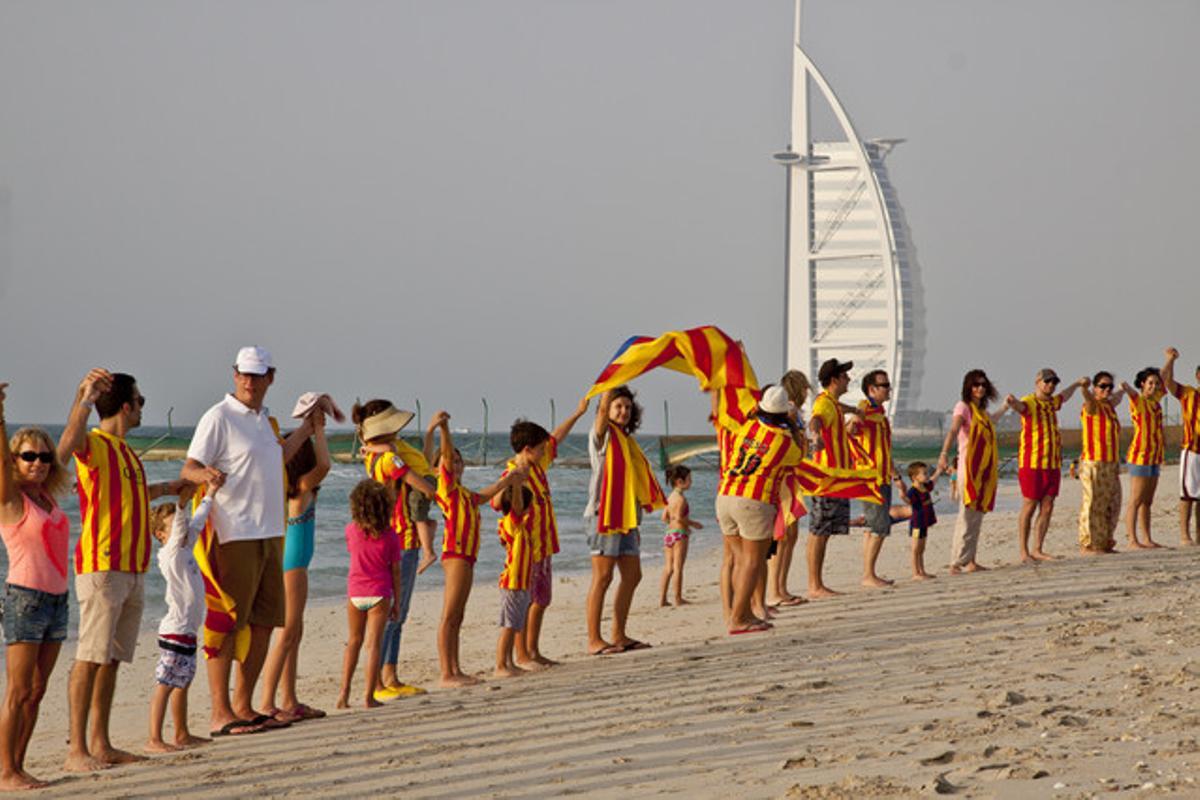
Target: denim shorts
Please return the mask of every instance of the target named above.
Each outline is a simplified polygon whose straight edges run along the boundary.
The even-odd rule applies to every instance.
[[[601,534],[594,532],[588,534],[588,544],[591,555],[615,558],[629,556],[640,557],[640,531],[635,528],[621,534]]]
[[[68,621],[68,593],[54,594],[6,583],[2,609],[2,619],[5,643],[9,645],[17,643],[60,643],[66,640]]]
[[[1129,467],[1129,473],[1131,477],[1146,478],[1156,478],[1160,476],[1161,469],[1160,465],[1131,465]]]

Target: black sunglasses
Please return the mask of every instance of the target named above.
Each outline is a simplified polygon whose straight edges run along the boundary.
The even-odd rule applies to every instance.
[[[990,384],[986,381],[978,381],[972,384],[972,388],[987,388]]]
[[[54,454],[49,452],[24,451],[17,454],[20,459],[28,463],[32,463],[39,461],[44,464],[52,464],[55,458]]]
[[[1114,384],[1110,383],[1098,383],[1094,385],[1096,389],[1106,390],[1110,390],[1114,388]]]
[[[887,382],[882,383],[878,383],[874,384],[875,388],[891,388],[891,384]]]
[[[1056,377],[1049,378],[1043,379],[1043,382],[1048,384],[1055,385],[1060,384],[1060,379]]]
[[[144,395],[140,395],[134,398],[129,402],[133,405],[135,405],[140,408],[144,407],[146,403],[146,398]]]

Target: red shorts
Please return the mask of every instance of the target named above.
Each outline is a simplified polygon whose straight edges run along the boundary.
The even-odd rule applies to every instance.
[[[1022,495],[1025,499],[1039,501],[1045,498],[1058,496],[1061,483],[1061,469],[1040,469],[1020,468],[1018,472],[1019,483]]]
[[[449,551],[444,551],[441,556],[441,560],[457,559],[464,560],[473,565],[476,563],[476,556]]]

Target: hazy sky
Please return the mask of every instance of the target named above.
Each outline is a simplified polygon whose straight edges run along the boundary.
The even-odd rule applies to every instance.
[[[793,7],[790,0],[586,2],[50,2],[0,1],[0,381],[10,381],[9,419],[60,421],[78,379],[92,364],[133,372],[150,400],[146,421],[190,423],[227,388],[236,346],[255,341],[273,350],[281,371],[268,402],[281,411],[307,388],[449,409],[458,424],[479,427],[484,395],[496,430],[520,413],[544,419],[553,396],[563,416],[626,336],[714,322],[745,342],[762,379],[777,378],[782,363],[783,171],[769,159],[787,141]],[[804,43],[866,137],[906,137],[887,162],[909,222],[922,271],[929,336],[921,406],[950,407],[965,368],[983,365],[1005,390],[1026,390],[1043,363],[1073,377],[1106,365],[1126,377],[1176,343],[1191,367],[1200,361],[1195,240],[1200,129],[1200,4],[1192,2],[921,2],[811,0],[805,4]],[[671,400],[672,430],[702,430],[706,405],[686,378],[670,374],[639,383],[649,430],[662,430],[662,399]]]

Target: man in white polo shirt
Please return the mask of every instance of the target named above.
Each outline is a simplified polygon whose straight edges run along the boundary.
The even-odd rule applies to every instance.
[[[208,660],[213,735],[249,733],[282,725],[252,709],[252,695],[267,652],[272,629],[284,625],[285,615],[282,556],[285,521],[283,464],[311,433],[307,422],[282,443],[263,403],[276,372],[270,354],[262,347],[252,346],[239,349],[234,367],[234,392],[207,411],[198,422],[180,477],[216,488],[211,516],[218,539],[216,569],[222,589],[234,599],[237,630],[250,625],[250,649],[239,669],[239,679],[231,701],[229,687],[235,635],[226,636],[219,655]]]

